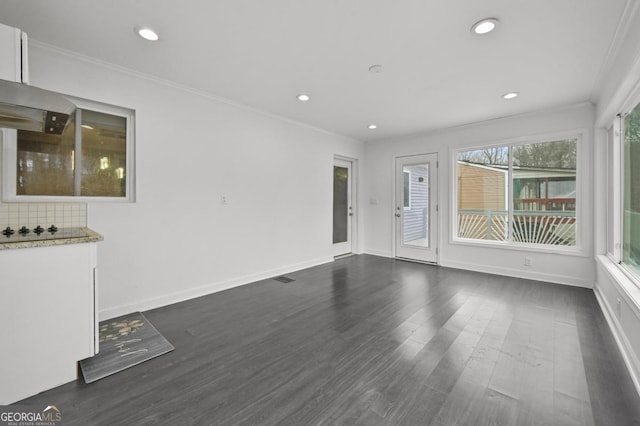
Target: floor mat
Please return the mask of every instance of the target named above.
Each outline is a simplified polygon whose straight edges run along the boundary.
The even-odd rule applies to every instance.
[[[93,357],[80,361],[81,370],[86,383],[90,383],[174,350],[174,348],[141,313],[139,312],[100,322],[99,328],[100,340],[99,353]]]

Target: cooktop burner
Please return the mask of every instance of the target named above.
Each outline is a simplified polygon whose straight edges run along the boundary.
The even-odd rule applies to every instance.
[[[32,230],[23,225],[17,232],[8,226],[1,232],[3,237],[0,237],[0,242],[17,242],[38,241],[73,238],[81,238],[89,236],[89,235],[84,228],[75,227],[69,228],[59,228],[54,225],[52,225],[45,230],[44,228],[39,225]]]

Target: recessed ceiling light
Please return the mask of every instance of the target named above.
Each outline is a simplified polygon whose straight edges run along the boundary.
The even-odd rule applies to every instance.
[[[310,96],[306,94],[300,94],[296,96],[299,101],[305,102],[310,100]]]
[[[135,29],[135,32],[141,37],[147,40],[152,41],[157,41],[159,38],[158,34],[153,30],[147,27],[140,27]]]
[[[375,124],[370,124],[369,126],[368,124],[368,129],[372,130],[377,129],[377,125]]]
[[[471,31],[476,34],[481,35],[486,34],[494,30],[498,24],[498,20],[495,18],[487,18],[477,22],[471,27]]]
[[[507,100],[513,99],[519,96],[519,92],[511,92],[504,94],[502,97]]]

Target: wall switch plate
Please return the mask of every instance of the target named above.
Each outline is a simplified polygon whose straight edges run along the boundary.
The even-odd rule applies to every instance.
[[[532,266],[532,258],[528,256],[525,256],[524,261],[524,266],[528,266],[528,267]]]

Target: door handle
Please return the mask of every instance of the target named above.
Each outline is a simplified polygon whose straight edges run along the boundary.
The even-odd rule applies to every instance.
[[[401,214],[400,213],[396,213],[395,216],[399,218],[400,216],[401,218]]]
[[[351,212],[350,211],[348,215],[350,216],[353,216],[353,213]]]

